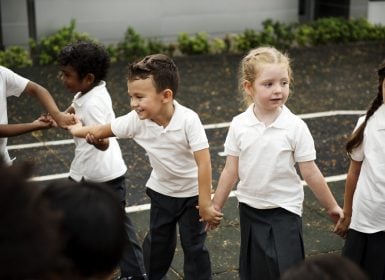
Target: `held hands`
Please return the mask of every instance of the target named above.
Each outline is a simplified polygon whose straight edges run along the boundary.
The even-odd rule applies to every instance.
[[[76,131],[77,130],[83,127],[83,125],[81,121],[76,115],[72,115],[72,116],[74,119],[75,123],[71,125],[69,125],[65,128],[73,135],[74,135]]]
[[[46,114],[42,114],[39,118],[32,122],[35,124],[41,129],[47,129],[52,127],[55,126],[56,123],[54,121],[50,116]]]
[[[203,222],[207,222],[205,229],[206,231],[208,230],[212,230],[219,226],[220,223],[223,218],[223,214],[220,209],[216,208],[213,204],[209,203],[211,204],[205,207],[201,206],[197,206],[197,209],[199,209],[200,221]]]
[[[68,128],[68,126],[76,124],[76,119],[74,114],[67,113],[61,112],[55,116],[55,120],[57,124],[56,126],[58,126],[62,128]]]
[[[346,216],[341,218],[340,218],[337,223],[335,227],[333,232],[342,237],[342,238],[346,238],[347,232],[348,231],[351,220],[351,218],[350,216]]]
[[[108,138],[104,139],[98,139],[92,134],[88,133],[85,138],[87,142],[88,143],[94,146],[98,149],[103,151],[107,149],[109,145],[109,140]]]
[[[333,222],[334,224],[338,224],[337,223],[340,219],[344,217],[343,211],[339,205],[338,207],[337,203],[335,206],[329,209],[327,209],[327,212],[329,216]]]

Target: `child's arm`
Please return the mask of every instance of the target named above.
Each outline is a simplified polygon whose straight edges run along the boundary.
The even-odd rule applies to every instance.
[[[343,209],[344,217],[340,218],[334,230],[334,232],[344,238],[345,238],[350,224],[352,212],[352,206],[353,198],[361,168],[362,162],[351,160],[346,180],[345,187],[344,200],[344,204]]]
[[[216,210],[222,211],[222,209],[229,196],[230,192],[237,182],[239,178],[238,175],[238,168],[239,158],[235,156],[228,155],[226,159],[225,165],[221,173],[215,193],[213,199],[213,204]]]
[[[27,133],[37,130],[44,129],[52,127],[52,123],[47,117],[43,116],[41,116],[36,120],[30,123],[12,124],[1,124],[0,127],[0,137],[11,137],[16,136]]]
[[[110,123],[106,124],[99,125],[83,126],[79,119],[76,119],[76,124],[72,125],[67,128],[72,135],[76,137],[82,138],[86,138],[88,134],[93,135],[93,137],[97,140],[115,136],[112,131]]]
[[[214,208],[211,201],[211,192],[212,172],[210,155],[208,147],[205,149],[194,152],[195,161],[196,161],[198,169],[198,176],[199,198],[199,214],[201,218],[201,221],[206,221],[212,223],[218,224],[222,218],[223,214],[215,209]]]
[[[321,172],[318,167],[314,161],[308,161],[304,162],[300,162],[298,165],[303,178],[307,183],[310,188],[322,206],[326,209],[329,216],[330,216],[334,223],[338,223],[337,222],[339,218],[343,217],[343,213],[342,210],[337,203],[324,178]]]
[[[24,91],[28,94],[35,97],[39,99],[40,102],[43,106],[49,113],[60,127],[65,127],[70,125],[75,124],[74,117],[59,110],[54,100],[48,90],[43,87],[35,82],[29,81]]]

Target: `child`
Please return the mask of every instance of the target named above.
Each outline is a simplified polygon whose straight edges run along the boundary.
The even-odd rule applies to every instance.
[[[11,166],[5,166],[0,162],[0,254],[0,279],[42,279],[40,280],[59,279],[52,276],[64,273],[69,267],[66,258],[62,256],[61,249],[61,239],[59,233],[59,228],[60,216],[50,208],[48,202],[40,196],[40,186],[35,183],[28,180],[31,173],[30,165],[25,164],[21,165],[17,163]]]
[[[300,178],[295,169],[295,164],[298,163],[299,170],[318,200],[326,209],[331,218],[336,221],[343,211],[337,204],[314,160],[316,154],[312,137],[306,124],[289,110],[285,105],[289,95],[289,88],[291,77],[291,70],[288,57],[271,47],[262,47],[250,51],[243,59],[240,66],[240,77],[239,84],[250,107],[232,120],[224,146],[227,157],[213,200],[214,207],[218,210],[222,209],[234,185],[238,182],[236,194],[239,201],[241,236],[240,261],[240,279],[277,279],[283,271],[304,258],[304,246],[302,236],[302,223],[301,218],[304,193]]]
[[[110,122],[115,118],[111,99],[106,87],[105,79],[110,62],[108,55],[103,47],[91,42],[82,41],[66,46],[59,53],[58,60],[61,70],[61,79],[68,90],[75,95],[72,105],[66,110],[80,118],[84,125],[103,124]],[[78,182],[82,180],[105,183],[111,186],[120,196],[122,207],[125,207],[125,174],[127,169],[123,160],[119,144],[115,138],[96,140],[73,137],[76,145],[75,154],[69,173],[70,179]],[[136,279],[145,279],[145,272],[142,251],[137,238],[135,228],[127,215],[126,223],[129,242],[120,267],[121,279],[132,277]],[[91,141],[93,145],[89,145],[86,140]]]
[[[112,279],[112,276],[118,264],[121,259],[126,241],[125,220],[125,213],[123,209],[120,205],[120,199],[117,194],[113,192],[109,186],[103,184],[83,181],[79,182],[65,181],[49,185],[43,189],[41,196],[49,201],[53,210],[61,214],[60,233],[63,240],[63,246],[62,253],[67,259],[71,261],[72,267],[67,274],[73,275],[68,279]]]
[[[211,268],[209,254],[204,244],[206,236],[204,224],[200,223],[199,219],[213,223],[218,223],[222,215],[212,207],[210,194],[211,190],[211,163],[206,134],[197,114],[191,110],[181,105],[174,99],[177,93],[179,79],[177,67],[169,57],[161,54],[155,54],[146,57],[138,62],[131,64],[128,71],[128,93],[131,99],[131,106],[133,110],[128,114],[113,120],[111,124],[93,127],[82,127],[78,125],[70,127],[71,134],[82,138],[91,133],[97,139],[114,136],[122,138],[132,138],[146,150],[153,170],[147,183],[147,193],[151,200],[150,221],[150,230],[144,241],[144,253],[147,271],[150,279],[162,279],[166,274],[171,264],[176,246],[176,228],[178,223],[182,247],[184,251],[184,279],[211,279]],[[196,207],[199,203],[199,213]]]
[[[339,220],[335,229],[336,233],[345,238],[347,238],[341,254],[351,259],[363,268],[368,274],[370,279],[385,279],[385,174],[385,137],[384,133],[385,125],[385,107],[384,103],[385,87],[385,60],[378,71],[378,90],[377,95],[372,102],[365,116],[359,118],[356,128],[346,145],[346,149],[351,159],[345,186],[344,205],[343,209],[344,213],[344,217]]]
[[[43,106],[49,113],[60,127],[65,127],[70,124],[74,124],[74,120],[73,116],[64,114],[63,112],[60,112],[54,100],[48,91],[40,85],[25,78],[2,66],[0,66],[0,143],[0,156],[1,162],[7,165],[11,165],[13,160],[11,160],[6,147],[7,143],[7,137],[11,137],[30,132],[51,127],[52,123],[48,117],[42,116],[33,122],[29,123],[12,124],[8,124],[7,105],[7,98],[11,96],[19,97],[24,92],[32,96],[36,97]]]

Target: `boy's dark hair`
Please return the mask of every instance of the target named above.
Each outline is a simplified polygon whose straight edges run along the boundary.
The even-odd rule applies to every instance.
[[[35,183],[28,181],[29,176],[31,173],[31,166],[23,163],[18,165],[7,167],[1,164],[0,169],[0,264],[0,279],[50,279],[49,277],[56,273],[62,274],[70,267],[61,253],[61,239],[59,235],[60,215],[50,209],[48,201],[44,199],[40,196],[41,187]]]
[[[58,56],[58,63],[63,66],[67,66],[68,65],[74,68],[78,75],[79,79],[83,79],[86,75],[90,73],[94,75],[96,84],[105,78],[110,65],[110,61],[109,56],[107,52],[103,46],[91,41],[78,41],[78,42],[70,44],[62,48]]]
[[[155,88],[158,93],[166,89],[170,89],[173,93],[173,98],[175,98],[178,89],[179,81],[179,75],[177,67],[173,60],[167,56],[163,54],[153,54],[145,57],[141,60],[133,63],[129,65],[128,70],[128,80],[131,81],[138,79],[146,79],[152,76],[154,83]]]
[[[64,240],[64,255],[73,262],[74,269],[74,273],[82,277],[101,276],[111,274],[117,266],[122,256],[125,245],[126,236],[124,220],[125,220],[125,214],[115,193],[103,184],[88,182],[75,182],[69,181],[49,185],[43,190],[42,195],[50,201],[52,208],[62,213],[63,217],[62,219],[61,230]]]
[[[378,89],[376,97],[373,99],[366,113],[365,119],[363,123],[355,130],[349,139],[346,145],[346,149],[348,153],[351,153],[354,148],[356,148],[362,144],[364,132],[367,123],[370,118],[380,106],[384,103],[383,96],[383,85],[382,87],[385,77],[385,60],[384,60],[377,71],[378,81]]]

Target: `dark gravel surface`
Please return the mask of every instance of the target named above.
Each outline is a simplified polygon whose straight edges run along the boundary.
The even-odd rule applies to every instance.
[[[324,46],[290,50],[294,75],[294,89],[287,105],[294,113],[301,114],[340,110],[364,110],[376,93],[376,69],[381,60],[385,58],[385,42]],[[196,111],[200,116],[204,124],[225,123],[230,122],[233,116],[243,111],[238,92],[236,74],[241,55],[212,55],[174,58],[181,72],[181,84],[177,98],[180,102]],[[358,115],[333,115],[326,117],[309,118],[305,119],[313,135],[317,151],[317,163],[325,176],[332,176],[346,173],[348,162],[344,150],[344,145],[356,122]],[[238,279],[238,266],[240,235],[236,198],[230,198],[224,209],[225,216],[220,228],[208,234],[207,245],[211,255],[213,274],[213,279]],[[331,232],[331,223],[326,214],[308,188],[306,186],[303,217],[304,241],[306,255],[333,253],[339,253],[344,241]],[[74,144],[47,146],[20,149],[15,147],[9,152],[20,161],[27,160],[35,163],[35,176],[67,173],[74,153]],[[129,205],[139,205],[148,202],[143,187],[151,170],[145,152],[131,140],[119,140],[125,161],[128,167],[127,178],[127,198]],[[48,87],[62,110],[72,101],[72,95],[68,94],[56,77],[58,72],[56,66],[15,69],[21,74]],[[126,90],[126,65],[115,64],[111,67],[107,81],[117,116],[124,114],[130,110]],[[38,103],[27,96],[9,99],[9,116],[10,122],[30,121],[37,117],[42,110]],[[213,166],[213,185],[215,186],[225,160],[220,156],[228,127],[207,130]],[[9,139],[9,145],[23,144],[66,139],[72,139],[66,131],[58,129],[53,129],[46,131],[33,133]],[[138,236],[142,241],[147,231],[149,218],[148,210],[129,214],[137,229]],[[183,279],[183,252],[178,244],[172,266],[167,275],[170,280]],[[344,180],[329,184],[338,202],[342,203],[344,188]],[[45,180],[42,184],[50,182]]]

